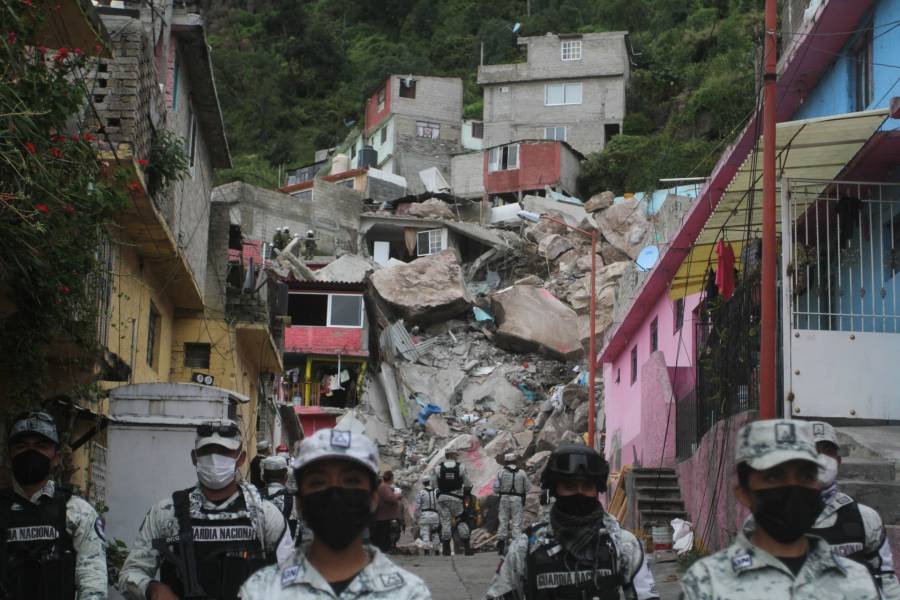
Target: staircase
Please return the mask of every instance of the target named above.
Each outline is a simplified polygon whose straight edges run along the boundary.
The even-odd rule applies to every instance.
[[[635,526],[647,531],[653,526],[669,526],[671,520],[677,518],[689,520],[683,504],[676,474],[674,468],[634,468],[631,473],[633,491],[629,489],[629,496],[635,498],[636,503],[632,504],[639,517]]]

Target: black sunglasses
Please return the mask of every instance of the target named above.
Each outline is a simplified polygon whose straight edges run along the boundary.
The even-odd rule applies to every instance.
[[[550,466],[551,470],[557,473],[567,475],[577,475],[581,470],[586,476],[597,477],[605,477],[607,474],[604,462],[600,456],[592,454],[563,454],[553,458]]]
[[[202,424],[197,427],[197,434],[202,437],[208,437],[217,434],[221,437],[239,437],[240,432],[237,426],[229,424],[220,425]]]
[[[55,421],[52,416],[46,413],[42,412],[23,412],[18,415],[13,419],[13,423],[23,420],[28,420],[33,419],[50,423],[55,425]]]

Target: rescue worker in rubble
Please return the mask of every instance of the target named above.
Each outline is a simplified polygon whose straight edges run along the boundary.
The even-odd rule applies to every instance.
[[[419,530],[419,536],[416,543],[423,548],[425,555],[438,554],[440,545],[440,519],[437,508],[437,492],[432,483],[431,475],[425,475],[422,479],[422,488],[417,494],[415,504],[415,514]]]
[[[476,529],[481,526],[481,508],[479,499],[473,492],[473,487],[471,483],[466,483],[463,488],[463,514],[460,518],[460,523],[457,527],[457,529],[464,526],[467,530],[466,538],[471,540],[471,533]],[[470,556],[474,554],[470,541],[465,547],[465,555]]]
[[[465,467],[458,459],[458,451],[449,447],[445,452],[445,459],[435,467],[433,475],[438,487],[438,512],[440,517],[441,525],[442,555],[451,556],[451,542],[454,531],[454,524],[459,521],[464,509],[463,500],[463,486],[469,483],[468,477]],[[465,550],[469,547],[468,527],[457,530],[458,536]]]
[[[752,512],[753,518],[748,520],[729,547],[693,564],[682,580],[683,598],[689,600],[710,600],[721,598],[736,600],[768,598],[874,600],[879,598],[875,583],[866,567],[837,553],[821,538],[810,534],[824,506],[818,481],[819,461],[810,423],[796,420],[773,419],[749,423],[740,430],[736,442],[737,485],[734,490],[737,500]]]
[[[653,578],[647,565],[641,544],[631,533],[621,528],[618,522],[604,510],[597,496],[605,490],[609,467],[601,455],[589,447],[578,444],[563,444],[552,453],[541,476],[541,488],[557,499],[550,511],[549,523],[537,523],[514,538],[487,592],[487,599],[520,600],[549,600],[559,598],[618,598],[620,589],[628,600],[658,598]]]
[[[286,486],[288,471],[288,460],[281,456],[266,457],[262,462],[264,486],[263,497],[277,507],[287,522],[292,538],[297,536],[297,522],[293,517],[294,495],[288,491]]]
[[[823,487],[821,496],[825,506],[813,526],[811,533],[825,539],[839,554],[860,562],[868,568],[881,592],[882,598],[893,600],[900,600],[900,588],[895,571],[892,553],[881,517],[873,508],[857,502],[852,498],[838,490],[836,480],[839,467],[842,461],[836,432],[830,424],[823,422],[811,422],[813,437],[819,457],[819,482]]]
[[[257,450],[256,456],[251,460],[250,467],[250,482],[262,491],[264,490],[265,486],[262,475],[262,471],[261,464],[264,459],[270,455],[270,443],[267,441],[259,441],[256,446]]]
[[[365,435],[334,429],[322,429],[302,441],[294,466],[299,489],[297,503],[304,519],[315,532],[312,542],[303,544],[285,561],[258,571],[241,588],[239,596],[242,600],[269,600],[353,598],[405,600],[430,599],[430,593],[419,578],[395,565],[375,547],[364,543],[363,536],[373,517],[378,501],[377,489],[379,460],[378,449]]]
[[[0,529],[3,535],[3,552],[0,558],[0,597],[11,600],[102,600],[107,598],[106,540],[102,521],[92,506],[65,487],[57,485],[51,477],[51,471],[60,464],[60,439],[54,419],[45,412],[32,412],[21,415],[15,419],[7,437],[7,448],[11,463],[12,487],[0,491]]]
[[[256,487],[238,478],[238,470],[246,460],[241,433],[235,422],[225,419],[201,423],[197,428],[191,459],[196,468],[198,484],[177,492],[153,506],[145,517],[120,573],[119,590],[130,600],[169,600],[186,597],[201,597],[219,600],[235,599],[241,584],[257,569],[290,556],[293,542],[285,519],[277,507],[261,497]]]
[[[317,244],[314,230],[308,230],[303,241],[303,245],[304,259],[308,261],[314,259]]]
[[[504,455],[504,465],[497,474],[492,486],[494,495],[499,495],[499,524],[497,534],[497,544],[498,554],[503,555],[509,538],[515,538],[522,530],[523,511],[526,495],[531,486],[526,473],[516,465],[518,458],[516,452],[509,452]]]

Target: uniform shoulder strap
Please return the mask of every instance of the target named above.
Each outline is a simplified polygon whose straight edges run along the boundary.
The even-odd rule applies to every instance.
[[[70,487],[57,485],[54,494],[54,499],[58,504],[58,530],[61,535],[68,532],[67,519],[67,508],[68,502],[74,494]]]
[[[177,491],[172,494],[174,513],[178,523],[180,536],[190,536],[191,543],[193,540],[193,530],[191,522],[190,507],[190,493],[193,488],[186,489]],[[189,539],[183,537],[180,539]]]

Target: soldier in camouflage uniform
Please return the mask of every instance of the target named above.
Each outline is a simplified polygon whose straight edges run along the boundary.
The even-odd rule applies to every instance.
[[[13,478],[11,489],[0,490],[0,530],[5,536],[0,573],[0,596],[13,600],[105,600],[107,596],[106,540],[102,521],[92,506],[65,487],[56,485],[50,477],[51,469],[58,466],[60,460],[58,431],[52,416],[41,412],[33,412],[17,417],[8,435],[8,450]]]
[[[445,452],[445,460],[435,467],[433,474],[438,490],[438,512],[440,517],[441,527],[442,552],[444,556],[449,556],[451,552],[451,541],[455,527],[464,511],[463,494],[463,487],[470,483],[468,477],[465,465],[458,461],[458,453],[456,449],[449,448]],[[466,549],[469,545],[469,536],[468,527],[455,530]]]
[[[579,444],[562,444],[550,457],[541,477],[541,487],[557,499],[550,511],[550,522],[536,524],[514,538],[486,594],[487,600],[552,600],[558,598],[618,598],[620,589],[628,600],[658,599],[653,578],[647,565],[641,544],[631,533],[621,528],[618,522],[602,508],[597,496],[605,489],[609,466],[595,450]]]
[[[874,581],[865,567],[834,552],[823,539],[808,534],[822,509],[818,477],[819,464],[810,423],[788,420],[766,420],[747,424],[738,434],[736,453],[738,484],[736,491],[737,499],[751,510],[754,519],[747,523],[731,546],[694,564],[682,579],[683,599],[690,600],[788,598],[799,600],[878,600],[878,593]]]
[[[868,567],[881,591],[883,599],[900,600],[900,588],[894,568],[892,553],[881,517],[873,508],[857,502],[852,498],[838,490],[836,481],[841,459],[836,431],[829,423],[812,421],[813,435],[821,464],[819,482],[823,486],[822,497],[826,505],[813,527],[812,533],[827,540],[838,553],[860,562]]]
[[[499,495],[499,525],[497,533],[497,544],[498,554],[503,555],[508,537],[515,537],[522,531],[523,512],[526,495],[531,486],[527,474],[516,465],[517,455],[513,452],[509,452],[504,457],[505,466],[498,473],[492,485],[494,494]]]
[[[440,519],[437,510],[437,493],[432,484],[432,479],[430,475],[425,475],[422,480],[423,488],[417,493],[415,504],[415,513],[419,530],[419,537],[416,541],[417,545],[423,548],[425,555],[438,554],[440,545]]]
[[[277,507],[261,497],[257,488],[251,484],[237,479],[237,470],[245,460],[239,427],[228,419],[199,424],[191,457],[197,469],[198,485],[177,492],[153,506],[144,519],[120,573],[119,590],[130,600],[165,600],[194,595],[222,600],[234,599],[241,584],[257,569],[290,556],[293,544],[286,521]]]
[[[297,502],[304,519],[312,528],[315,534],[312,541],[295,550],[292,557],[276,566],[267,567],[254,574],[241,588],[239,596],[242,600],[272,600],[358,598],[393,600],[422,600],[432,598],[423,582],[416,576],[396,566],[377,547],[363,543],[363,533],[372,519],[378,500],[377,490],[379,463],[377,447],[366,436],[340,430],[322,429],[303,441],[294,463],[299,492]]]

